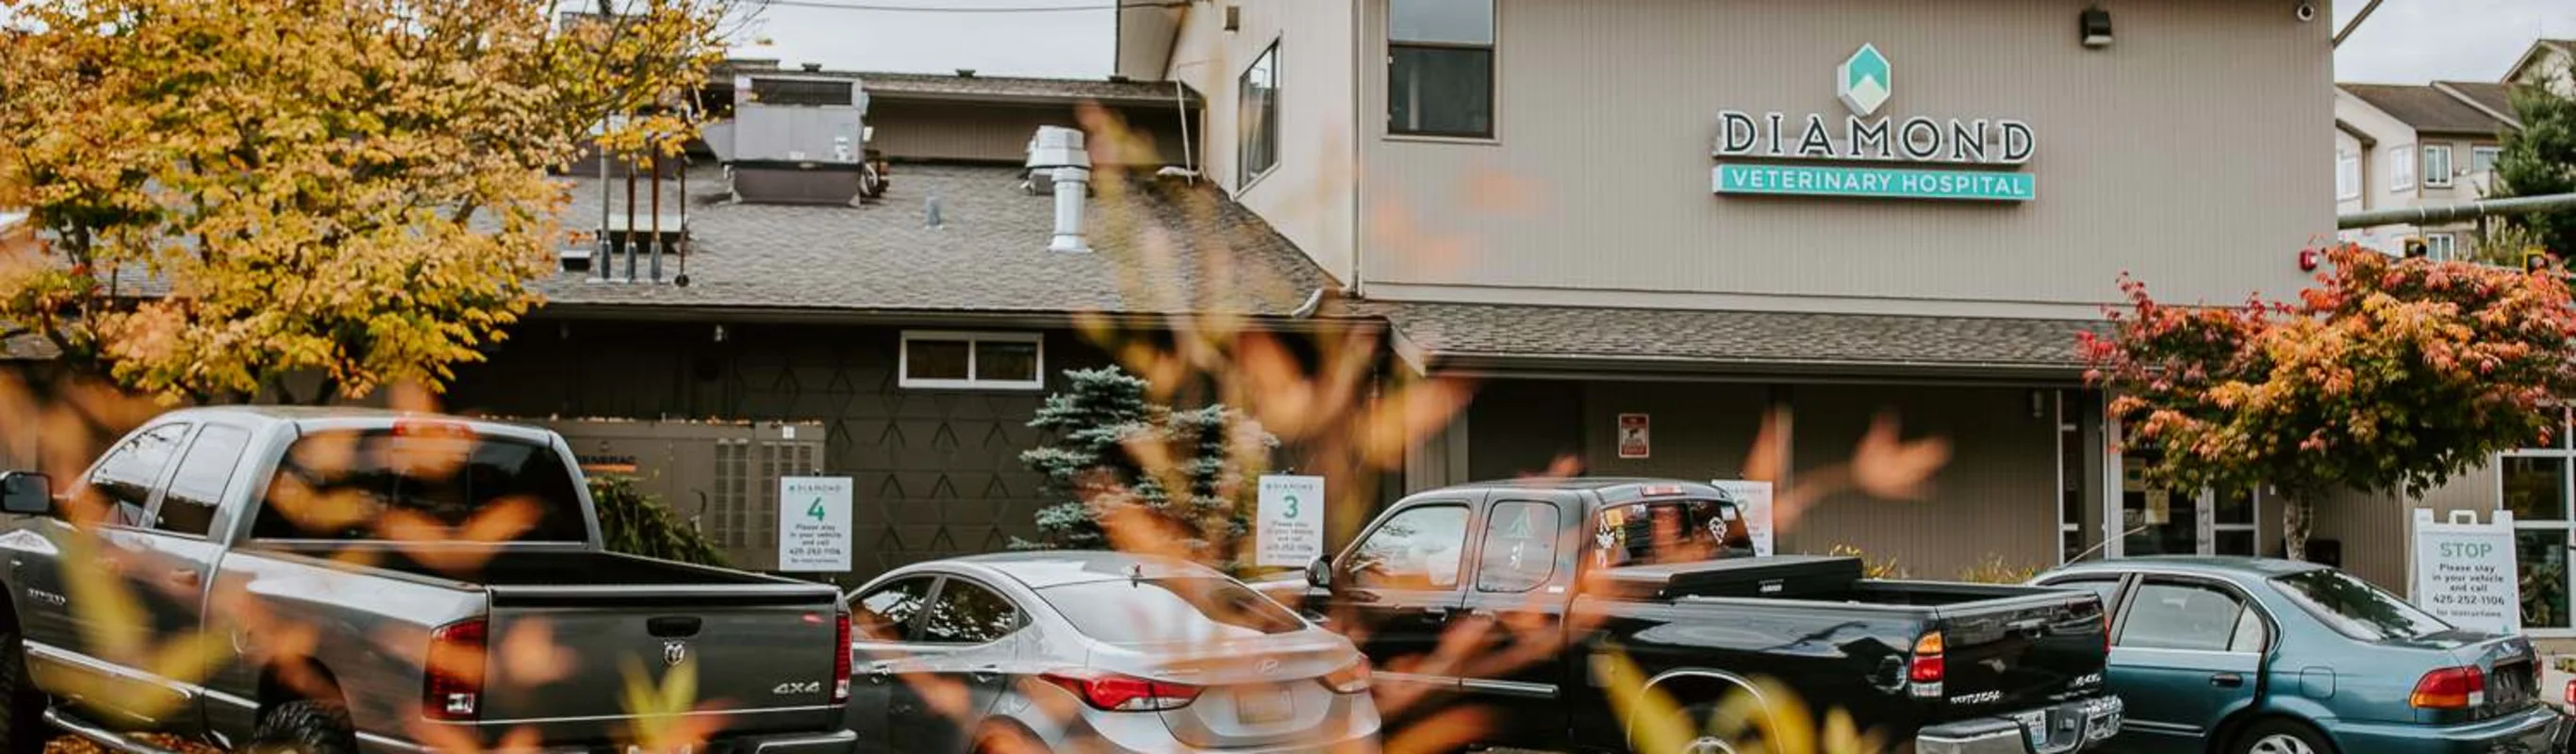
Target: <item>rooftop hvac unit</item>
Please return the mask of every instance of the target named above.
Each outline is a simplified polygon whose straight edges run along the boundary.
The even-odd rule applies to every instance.
[[[733,120],[706,128],[705,138],[720,160],[731,168],[734,197],[745,202],[845,204],[856,198],[874,198],[883,194],[884,180],[866,148],[869,132],[863,122],[869,100],[860,82],[855,78],[787,75],[747,76],[736,77]]]

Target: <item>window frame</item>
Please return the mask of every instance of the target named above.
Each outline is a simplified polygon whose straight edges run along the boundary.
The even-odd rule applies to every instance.
[[[2423,145],[2419,150],[2422,163],[2418,168],[2424,185],[2428,187],[2452,187],[2455,166],[2453,147],[2447,144]],[[2433,171],[2433,158],[2437,153],[2441,156],[2442,171]]]
[[[925,599],[923,609],[915,616],[913,629],[908,631],[903,644],[951,648],[974,648],[991,646],[1008,640],[1030,625],[1031,617],[1029,608],[1003,590],[977,579],[952,572],[941,572],[932,592]],[[958,642],[930,641],[918,634],[939,608],[951,585],[962,582],[994,596],[1013,609],[1013,619],[1009,629],[988,640],[979,642]]]
[[[1404,0],[1391,0],[1385,4],[1384,29],[1381,54],[1385,63],[1380,94],[1385,136],[1388,140],[1495,145],[1501,142],[1502,87],[1500,83],[1502,7],[1500,0],[1487,0],[1490,41],[1482,44],[1436,41],[1410,41],[1398,39],[1394,30],[1395,4]],[[1400,48],[1466,50],[1482,50],[1486,52],[1486,130],[1482,133],[1432,131],[1405,128],[1396,121],[1394,109],[1395,71],[1396,51]]]
[[[854,622],[862,611],[870,611],[863,604],[864,598],[899,584],[915,581],[927,582],[921,597],[921,607],[901,621],[894,624],[898,635],[891,639],[870,638],[858,632],[858,626],[854,625],[852,638],[855,643],[882,645],[911,643],[911,631],[914,625],[926,615],[943,582],[943,573],[915,573],[892,578],[868,588],[853,590],[847,598],[848,604],[852,607]]]
[[[2258,657],[2270,654],[2278,645],[2280,630],[2278,621],[2262,603],[2246,590],[2221,580],[2150,571],[2123,585],[2120,604],[2109,637],[2111,647],[2116,650],[2155,652],[2171,652]],[[2260,648],[2250,651],[2234,649],[2235,641],[2234,631],[2244,623],[2241,611],[2231,626],[2227,648],[2213,650],[2184,648],[2127,646],[2123,642],[2137,605],[2143,604],[2144,592],[2147,588],[2160,585],[2202,589],[2223,594],[2236,602],[2242,611],[2255,612],[2265,634]]]
[[[142,486],[142,501],[137,504],[139,521],[125,521],[120,512],[119,503],[112,499],[106,499],[106,515],[98,524],[104,527],[150,533],[149,523],[167,489],[168,484],[196,431],[197,422],[186,420],[173,420],[148,425],[125,436],[86,471],[80,479],[80,485],[94,489],[99,487],[100,476],[117,454],[128,451],[148,435],[165,430],[175,431],[177,435],[172,439],[173,449],[148,479],[134,481]]]
[[[1473,579],[1460,579],[1469,591],[1478,594],[1510,595],[1531,593],[1553,582],[1562,565],[1565,548],[1565,508],[1553,501],[1530,499],[1500,499],[1488,501],[1481,526],[1470,526],[1478,534],[1473,545],[1477,554]],[[1545,554],[1544,569],[1535,573],[1536,580],[1521,588],[1508,590],[1489,587],[1486,578],[1489,564],[1484,557],[1493,543],[1494,536],[1493,523],[1502,520],[1504,506],[1539,506],[1549,511],[1554,526],[1546,531],[1533,533],[1533,538],[1548,544],[1548,550]]]
[[[899,335],[897,367],[898,387],[905,389],[979,390],[1002,391],[1035,391],[1044,389],[1047,375],[1044,333],[1037,332],[906,330]],[[941,378],[915,378],[910,375],[909,368],[912,345],[915,341],[962,342],[967,343],[967,377],[963,379]],[[1036,348],[1032,380],[982,379],[978,369],[979,344],[984,342],[1033,344]]]
[[[2457,259],[2457,234],[2446,232],[2424,233],[2428,256],[2438,261],[2452,261]]]
[[[2492,173],[2496,164],[2500,162],[2501,150],[2500,146],[2471,146],[2471,174]],[[2482,170],[2476,167],[2481,155],[2486,159],[2487,167]]]
[[[2362,156],[2356,153],[2338,152],[2336,181],[2338,202],[2359,199],[2364,195],[2366,179],[2362,167]],[[2346,183],[2347,176],[2351,182]]]
[[[1477,554],[1471,551],[1479,539],[1475,536],[1480,519],[1476,515],[1477,499],[1445,499],[1428,500],[1394,509],[1378,518],[1368,529],[1355,538],[1333,563],[1333,583],[1338,590],[1348,583],[1348,588],[1424,592],[1465,593],[1470,586],[1470,558]],[[1458,508],[1466,513],[1458,549],[1460,570],[1456,583],[1445,587],[1434,585],[1418,588],[1410,586],[1366,585],[1358,583],[1353,561],[1373,537],[1404,515],[1417,510],[1441,507]]]
[[[2414,189],[2417,185],[2416,173],[2420,159],[2418,151],[2413,143],[2393,146],[2388,148],[2391,178],[2390,191],[2405,191]]]
[[[1282,164],[1279,121],[1282,73],[1280,66],[1283,37],[1274,37],[1271,42],[1249,61],[1236,80],[1236,191],[1240,192],[1248,189],[1275,171]],[[1268,162],[1256,170],[1249,166],[1252,150],[1251,139],[1245,139],[1251,77],[1254,70],[1263,66],[1265,59],[1268,65],[1269,78],[1268,97],[1263,101],[1265,117],[1260,134],[1267,148]]]
[[[142,529],[157,534],[196,540],[209,540],[224,522],[224,503],[244,480],[241,468],[249,453],[257,434],[248,428],[218,422],[204,422],[191,431],[183,448],[174,459],[159,492],[146,514]],[[185,497],[192,505],[202,503],[208,513],[206,531],[194,533],[163,528],[163,515],[179,491],[176,486],[188,461],[209,432],[218,429],[236,433],[240,436],[239,446],[230,461],[221,485],[216,489],[212,499],[200,501]]]

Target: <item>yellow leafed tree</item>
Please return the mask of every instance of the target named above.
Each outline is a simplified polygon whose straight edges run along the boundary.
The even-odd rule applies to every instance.
[[[549,271],[551,249],[564,238],[553,219],[564,195],[544,170],[570,162],[590,138],[621,154],[672,155],[694,126],[679,104],[720,57],[725,0],[585,0],[561,9],[537,0],[0,0],[0,209],[23,208],[35,241],[0,245],[0,335],[49,339],[69,365],[166,399],[218,400],[286,389],[288,375],[319,375],[323,388],[288,400],[362,395],[390,382],[414,381],[436,389],[537,301],[527,283]]]

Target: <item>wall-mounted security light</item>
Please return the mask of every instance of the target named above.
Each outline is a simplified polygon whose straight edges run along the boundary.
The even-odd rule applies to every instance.
[[[1228,5],[1224,8],[1223,25],[1223,30],[1230,33],[1240,31],[1240,15],[1241,7],[1236,5]]]
[[[2107,10],[2097,7],[2091,7],[2081,13],[2079,19],[2080,40],[2084,47],[2100,49],[2110,46],[2114,40],[2110,15]]]

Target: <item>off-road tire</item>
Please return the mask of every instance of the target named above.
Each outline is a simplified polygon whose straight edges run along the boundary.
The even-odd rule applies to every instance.
[[[255,733],[245,750],[249,754],[357,754],[358,749],[353,727],[346,709],[339,704],[311,701],[296,701],[279,705],[262,716]]]
[[[1751,751],[1766,751],[1768,747],[1763,744],[1763,731],[1757,726],[1737,733],[1729,740],[1719,740],[1710,734],[1711,722],[1718,714],[1720,703],[1712,701],[1690,704],[1677,711],[1678,720],[1693,737],[1690,744],[1681,749],[1664,754],[1732,754]]]
[[[48,703],[46,695],[36,689],[27,670],[25,642],[14,630],[0,629],[0,751],[9,754],[40,754],[55,733],[42,717]]]

